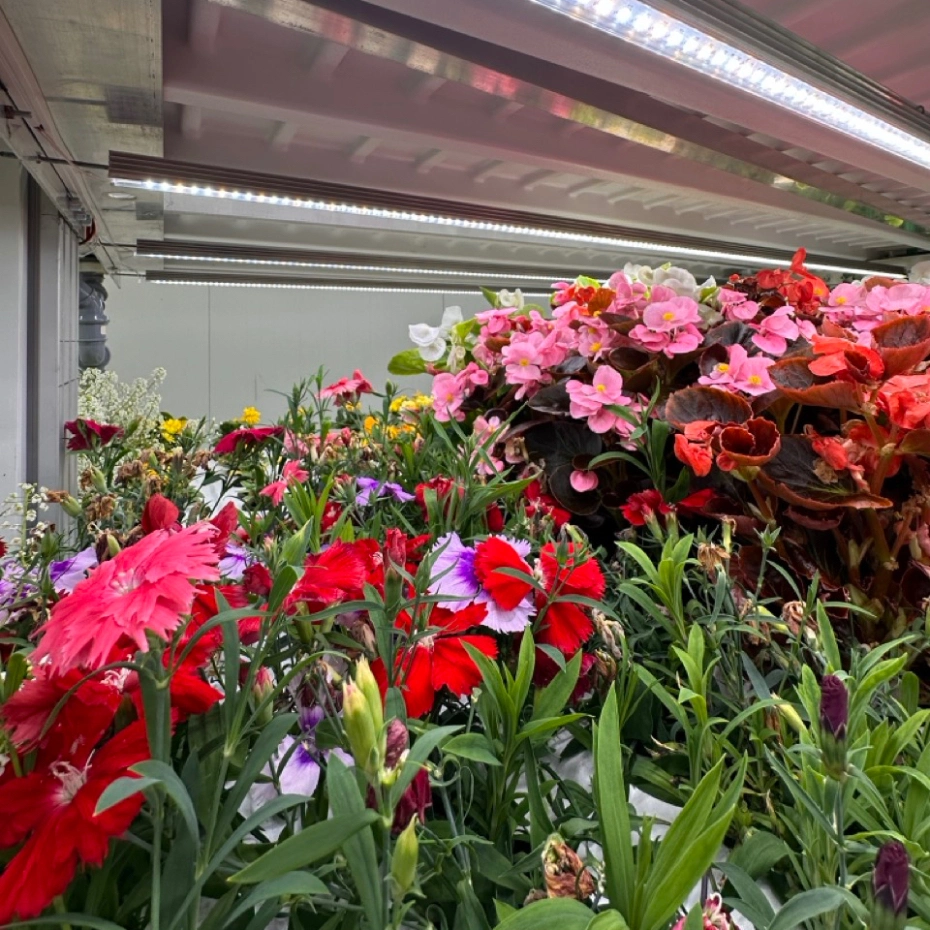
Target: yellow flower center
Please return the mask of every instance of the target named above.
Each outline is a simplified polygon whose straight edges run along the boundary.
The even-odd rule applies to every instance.
[[[606,386],[602,384],[598,385],[596,385],[596,389],[598,392],[602,392],[602,393],[606,391]]]
[[[599,352],[602,347],[602,342],[595,342],[591,344],[591,349],[592,353]]]
[[[716,366],[717,371],[721,373],[725,373],[729,371],[730,367],[729,363],[721,363]]]
[[[762,377],[756,374],[752,375],[747,379],[749,383],[756,385],[762,384]]]
[[[847,298],[841,296],[836,298],[836,303],[839,305],[843,305],[847,303]]]
[[[523,358],[519,360],[519,365],[522,367],[527,367],[529,364],[529,360],[525,358]]]
[[[663,314],[663,319],[666,321],[670,321],[674,320],[675,316],[674,312],[668,311]]]

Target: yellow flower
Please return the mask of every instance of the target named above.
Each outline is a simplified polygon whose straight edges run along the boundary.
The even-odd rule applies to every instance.
[[[390,403],[390,411],[396,413],[400,411],[408,401],[407,395],[399,395]]]
[[[378,420],[374,416],[370,415],[365,418],[363,426],[366,431],[370,433],[374,431],[378,424]]]
[[[161,432],[164,439],[168,442],[173,442],[177,439],[178,435],[184,431],[187,423],[187,418],[170,418],[163,422],[161,428]]]
[[[255,426],[261,422],[261,414],[259,410],[253,406],[246,406],[243,410],[240,420],[249,427]]]

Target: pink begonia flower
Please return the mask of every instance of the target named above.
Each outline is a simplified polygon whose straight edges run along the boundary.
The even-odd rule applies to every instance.
[[[782,356],[787,349],[788,343],[796,340],[800,334],[798,325],[793,318],[793,308],[785,306],[780,308],[757,324],[753,324],[753,328],[756,332],[752,339],[753,344],[764,351],[775,356]]]
[[[433,381],[432,392],[434,403],[434,414],[438,422],[448,422],[453,419],[460,421],[464,419],[464,415],[460,409],[465,399],[465,392],[457,377],[453,374],[444,372],[437,375]]]
[[[511,316],[514,312],[513,308],[495,308],[476,314],[475,318],[482,326],[481,336],[492,335],[499,335],[512,329],[512,323]]]
[[[301,484],[309,480],[309,474],[298,461],[290,460],[285,464],[281,479],[268,485],[261,490],[260,494],[270,497],[275,506],[280,504],[287,488],[295,484]]]
[[[607,365],[603,365],[598,368],[591,385],[571,379],[565,386],[570,398],[570,415],[576,419],[586,419],[589,428],[596,433],[605,433],[614,428],[627,435],[632,429],[632,424],[610,410],[610,406],[630,406],[632,400],[622,393],[623,379],[619,372]]]
[[[908,315],[914,315],[930,312],[930,288],[918,284],[902,283],[890,287],[876,286],[868,294],[865,305],[867,309],[875,313],[904,313]]]
[[[709,374],[698,378],[700,384],[741,392],[754,396],[758,396],[776,390],[767,370],[774,363],[773,359],[761,355],[749,356],[746,349],[737,343],[728,347],[728,360],[716,365]]]
[[[519,400],[525,395],[528,389],[543,380],[541,348],[544,338],[541,333],[531,333],[527,334],[514,334],[509,345],[505,346],[502,351],[502,358],[505,365],[505,372],[507,383],[521,386],[516,396]]]
[[[577,469],[572,471],[570,478],[570,483],[573,489],[579,493],[583,493],[594,490],[599,485],[599,480],[595,471],[587,470],[579,470]]]
[[[718,298],[721,312],[727,321],[737,321],[748,322],[754,319],[760,310],[757,302],[748,300],[745,294],[723,287],[718,293]]]
[[[473,362],[471,362],[455,376],[463,389],[469,391],[473,391],[476,387],[487,386],[489,379],[488,372]]]
[[[864,286],[860,284],[841,283],[831,291],[827,303],[828,307],[852,308],[865,303],[868,293]]]
[[[478,445],[482,448],[482,452],[476,452],[474,459],[474,464],[479,474],[492,475],[503,470],[505,466],[504,462],[492,454],[492,449],[500,437],[502,424],[500,417],[494,416],[488,419],[479,414],[475,419],[473,425],[473,435]]]
[[[573,333],[577,341],[577,349],[578,353],[588,358],[595,360],[599,359],[614,347],[614,334],[606,324],[592,318]]]
[[[642,322],[630,331],[629,336],[651,351],[662,352],[669,357],[692,351],[700,345],[703,337],[695,325],[701,322],[697,303],[691,298],[674,296],[670,299],[650,304],[643,313]],[[654,287],[653,294],[660,289]]]

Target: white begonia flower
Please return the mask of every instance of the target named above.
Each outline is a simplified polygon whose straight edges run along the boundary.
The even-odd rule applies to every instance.
[[[637,281],[650,287],[654,282],[654,275],[655,273],[651,267],[646,265],[639,265],[627,262],[622,270],[631,281]]]
[[[424,361],[433,362],[440,360],[445,354],[448,343],[448,339],[456,325],[463,321],[462,309],[457,306],[445,308],[440,326],[434,327],[424,323],[410,325],[408,329],[409,337],[417,348],[420,356]]]
[[[913,283],[925,285],[930,285],[930,260],[926,260],[917,263],[911,267],[909,274],[909,280]]]
[[[653,284],[657,286],[661,285],[672,290],[679,296],[691,297],[696,300],[700,294],[700,289],[693,275],[685,269],[677,267],[660,267],[653,273]]]
[[[449,372],[454,374],[459,372],[463,368],[467,353],[465,347],[461,345],[453,345],[450,351],[446,362],[446,366]]]
[[[521,289],[517,289],[512,292],[505,290],[498,291],[498,300],[501,308],[508,308],[523,309],[525,302]]]

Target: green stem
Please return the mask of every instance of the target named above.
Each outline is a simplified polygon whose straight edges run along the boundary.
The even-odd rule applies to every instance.
[[[54,909],[57,914],[66,914],[67,909],[62,895],[57,895],[53,900],[53,905]],[[64,930],[72,930],[71,924],[62,921],[61,926]]]
[[[847,858],[845,834],[844,787],[842,783],[837,783],[835,787],[836,793],[834,801],[834,826],[838,839],[839,867],[839,885],[846,890],[848,881],[847,866]],[[843,908],[837,908],[835,923],[836,930],[841,930]]]
[[[161,793],[156,793],[153,803],[153,829],[154,827],[152,850],[152,889],[150,930],[159,930],[161,918],[161,876],[162,870],[161,853],[163,826],[163,809]]]

